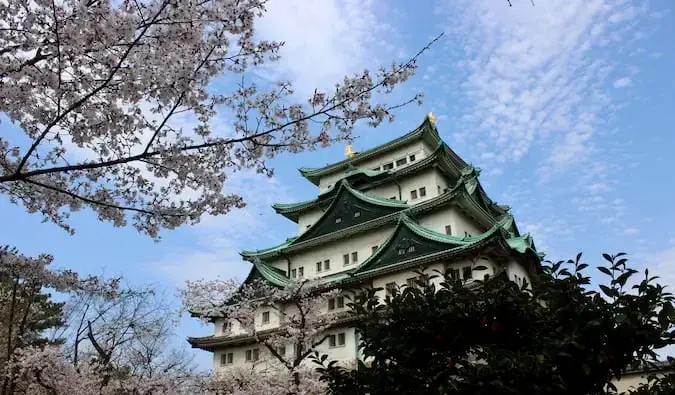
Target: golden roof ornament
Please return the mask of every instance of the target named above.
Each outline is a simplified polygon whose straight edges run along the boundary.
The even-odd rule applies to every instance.
[[[432,126],[435,126],[435,118],[432,112],[429,112],[427,115],[427,117],[429,121]]]
[[[357,153],[352,150],[352,145],[350,144],[345,147],[345,155],[347,158],[351,158]]]

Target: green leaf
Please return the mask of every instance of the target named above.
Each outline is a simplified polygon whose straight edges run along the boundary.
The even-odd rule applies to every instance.
[[[585,269],[585,268],[589,266],[588,264],[584,263],[577,265],[577,271],[581,271]]]
[[[604,259],[608,261],[609,263],[613,263],[613,259],[609,254],[605,253],[602,254],[602,255]]]
[[[613,281],[617,283],[623,287],[632,274],[631,272],[627,272],[623,273]]]
[[[612,276],[612,272],[606,267],[602,266],[596,268],[601,271],[601,272],[606,274],[610,276]]]
[[[613,297],[617,296],[617,294],[616,290],[604,285],[601,285],[599,286],[603,292],[604,293],[609,297]]]

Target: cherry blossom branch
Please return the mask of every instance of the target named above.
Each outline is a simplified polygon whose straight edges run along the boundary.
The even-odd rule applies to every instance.
[[[108,76],[100,85],[67,108],[63,113],[58,113],[54,120],[47,125],[42,133],[36,138],[20,162],[16,170],[16,174],[19,174],[31,155],[54,126],[55,126],[69,114],[79,107],[96,94],[106,87],[113,78],[131,52],[140,41],[143,36],[152,25],[148,25],[142,30],[121,57]],[[153,18],[155,21],[169,4],[169,1],[165,0]]]
[[[116,209],[136,212],[144,214],[174,217],[181,217],[186,214],[163,213],[159,213],[134,207],[126,206],[121,206],[101,201],[88,198],[63,189],[46,184],[30,179],[26,179],[25,182],[48,189],[55,192],[66,195],[72,198],[100,206]]]

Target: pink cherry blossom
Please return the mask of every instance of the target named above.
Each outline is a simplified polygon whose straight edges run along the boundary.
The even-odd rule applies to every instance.
[[[24,135],[0,138],[0,193],[7,195],[10,201],[72,232],[68,213],[90,207],[100,219],[123,227],[130,220],[138,230],[157,238],[159,230],[199,221],[202,214],[219,215],[245,204],[239,195],[223,191],[230,173],[247,168],[269,175],[273,173],[266,161],[282,152],[297,152],[351,139],[355,122],[365,120],[374,127],[393,115],[393,109],[421,99],[421,95],[396,103],[376,103],[375,95],[388,92],[414,74],[419,53],[407,62],[346,77],[330,92],[317,92],[305,101],[295,104],[291,82],[283,81],[266,90],[248,78],[256,67],[278,60],[281,43],[255,39],[255,22],[265,11],[265,0],[213,0],[81,1],[0,1],[0,109]],[[222,133],[214,123],[225,118],[229,130]],[[193,119],[187,124],[180,122],[184,118]],[[218,81],[218,89],[210,88]]]

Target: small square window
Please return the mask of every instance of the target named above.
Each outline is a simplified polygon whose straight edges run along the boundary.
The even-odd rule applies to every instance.
[[[360,211],[356,211],[355,213],[354,211],[354,217],[360,217],[361,213]]]
[[[233,364],[233,353],[223,353],[225,354],[221,354],[221,365],[229,365]]]
[[[268,324],[270,321],[270,313],[268,312],[263,312],[262,315],[262,323],[264,324]]]
[[[339,333],[337,337],[337,345],[340,346],[344,346],[346,338],[345,333]]]
[[[383,170],[389,170],[393,168],[394,167],[393,162],[389,162],[391,163],[384,164],[382,167]]]
[[[386,295],[391,297],[392,296],[394,295],[396,288],[396,283],[392,282],[391,283],[387,283],[385,286]]]
[[[343,263],[346,267],[347,264],[348,266],[350,262],[349,258],[349,254],[344,254],[343,257]]]
[[[401,158],[403,159],[400,159],[396,161],[396,165],[397,167],[405,165],[407,163],[407,159],[405,158]]]
[[[336,336],[334,335],[329,335],[328,339],[329,341],[329,347],[336,347]]]
[[[322,262],[317,262],[316,265],[316,270],[317,272],[321,272],[323,269]]]
[[[420,189],[419,187],[419,196],[421,197],[425,197],[426,195],[426,189],[425,187],[421,187]]]
[[[354,263],[358,262],[358,252],[352,252],[351,255],[351,259],[352,263]]]
[[[226,322],[222,324],[221,328],[221,332],[224,334],[226,334],[230,332],[231,327],[229,322]]]
[[[406,250],[402,248],[399,248],[397,251],[398,255],[405,255]]]
[[[335,223],[338,224],[342,222],[342,218],[340,217],[336,217],[335,219]]]
[[[324,270],[326,271],[330,270],[330,260],[326,260],[323,262]]]
[[[371,249],[371,253],[375,253],[378,249],[378,248],[377,244],[376,246],[372,246]]]
[[[298,267],[298,277],[300,278],[304,277],[304,267],[300,267],[299,269]]]
[[[417,199],[418,195],[417,194],[417,190],[413,190],[411,191],[410,192],[410,196],[412,200]]]
[[[464,280],[472,279],[472,270],[470,266],[467,266],[462,268],[462,276]]]
[[[285,356],[286,352],[286,346],[280,346],[279,348],[278,346],[277,353],[281,356]]]
[[[336,299],[336,308],[344,308],[344,297],[341,296]]]
[[[415,247],[414,245],[410,245],[407,249],[407,252],[413,252],[415,251]]]
[[[252,355],[252,359],[254,362],[259,360],[259,349],[256,348],[256,349],[251,350],[253,351]]]
[[[445,228],[445,233],[446,235],[450,235],[452,234],[452,230],[451,225],[446,225]]]
[[[406,280],[407,287],[411,288],[416,287],[417,283],[417,278],[410,278]]]
[[[458,269],[452,268],[448,268],[446,273],[450,276],[449,277],[455,280],[461,279],[460,278],[460,270]]]
[[[248,362],[252,361],[252,350],[247,350],[245,354],[245,360]]]
[[[335,300],[334,298],[330,298],[329,300],[328,298],[328,310],[330,311],[335,309]]]
[[[409,161],[412,162],[416,160],[416,156],[414,155],[410,155],[409,157]]]
[[[291,278],[293,279],[297,278],[297,269],[292,269],[291,272]]]

